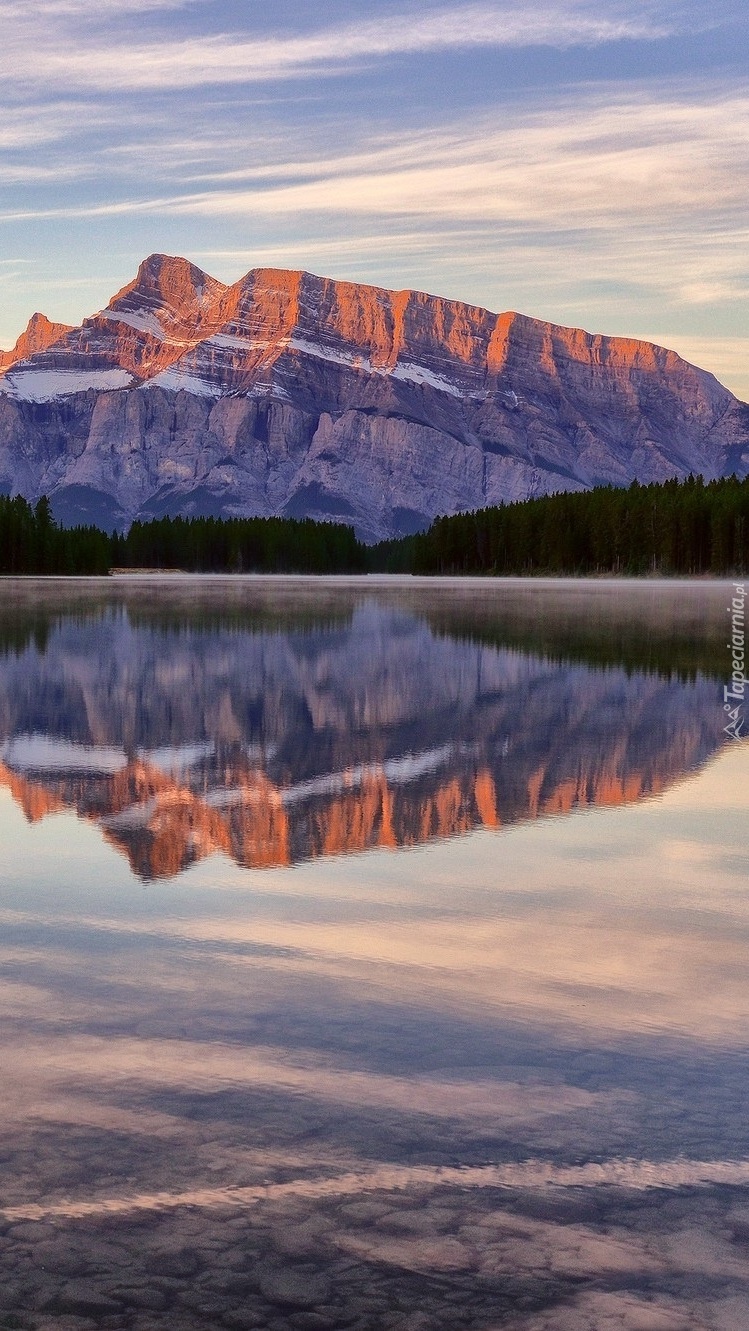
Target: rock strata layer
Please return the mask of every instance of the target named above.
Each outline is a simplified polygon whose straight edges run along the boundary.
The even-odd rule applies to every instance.
[[[0,490],[34,499],[47,492],[59,520],[125,525],[134,519],[170,514],[307,516],[349,522],[366,541],[424,528],[435,516],[550,492],[702,474],[706,479],[749,472],[749,410],[712,376],[662,348],[644,342],[593,335],[512,313],[501,314],[413,291],[395,292],[283,270],[255,269],[229,287],[182,259],[153,254],[105,309],[72,329],[35,315],[12,351],[0,354]]]

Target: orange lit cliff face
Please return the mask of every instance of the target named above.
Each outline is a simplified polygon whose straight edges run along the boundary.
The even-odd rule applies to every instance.
[[[395,291],[293,271],[259,268],[227,287],[184,259],[152,254],[106,308],[71,330],[36,317],[14,351],[0,358],[0,483],[35,499],[44,491],[67,522],[95,510],[122,523],[145,512],[212,512],[303,515],[349,521],[365,539],[377,539],[427,525],[434,516],[559,490],[699,474],[710,478],[749,470],[748,410],[709,375],[653,344],[561,327],[512,312],[500,313],[415,291]]]
[[[66,334],[72,331],[69,325],[51,322],[43,314],[35,313],[31,317],[27,326],[12,349],[6,352],[0,351],[0,371],[6,370],[18,362],[23,361],[55,344]]]
[[[40,376],[53,374],[73,376],[70,387],[76,384],[75,376],[103,374],[120,375],[118,386],[126,386],[128,379],[140,382],[152,378],[182,356],[204,336],[214,307],[225,287],[186,261],[154,255],[141,264],[136,279],[115,295],[105,310],[85,320],[81,328],[44,324],[36,334],[37,345],[25,348],[24,359],[34,356],[30,367],[16,372]],[[64,391],[64,379],[56,386]]]
[[[314,858],[417,845],[483,828],[498,830],[520,820],[573,813],[576,809],[624,804],[658,793],[703,762],[722,741],[714,684],[699,678],[690,683],[574,664],[555,666],[537,657],[435,635],[420,618],[364,603],[342,624],[293,632],[223,631],[220,626],[166,637],[157,628],[139,627],[120,612],[95,620],[64,621],[51,632],[44,652],[32,646],[17,656],[0,657],[0,781],[31,821],[66,809],[95,824],[143,879],[173,876],[207,855],[222,854],[251,870]]]

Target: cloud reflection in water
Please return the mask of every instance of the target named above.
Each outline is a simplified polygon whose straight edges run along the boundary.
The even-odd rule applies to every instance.
[[[0,1306],[42,1328],[68,1316],[102,1327],[344,1326],[432,1328],[509,1325],[533,1331],[740,1328],[749,1322],[747,1059],[746,746],[718,751],[721,719],[711,673],[638,672],[448,635],[402,606],[373,602],[334,623],[290,633],[187,629],[173,636],[117,611],[82,623],[59,621],[46,642],[2,659],[6,792],[0,792],[0,837],[15,852],[1,867],[0,1009],[5,1075],[0,1086],[4,1278]],[[223,834],[202,842],[198,809],[222,819]],[[125,766],[92,762],[91,749],[126,755]]]

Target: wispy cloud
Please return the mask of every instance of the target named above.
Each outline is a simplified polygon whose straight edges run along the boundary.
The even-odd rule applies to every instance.
[[[430,14],[420,11],[392,14],[354,24],[323,28],[301,35],[248,36],[245,32],[202,35],[174,42],[165,33],[149,43],[127,40],[95,40],[77,31],[75,41],[61,42],[31,24],[34,35],[33,60],[18,64],[17,49],[28,38],[29,27],[21,22],[18,34],[9,39],[1,67],[6,78],[18,85],[40,84],[110,93],[151,89],[176,90],[216,84],[258,83],[339,73],[351,67],[394,57],[470,48],[591,47],[617,41],[666,38],[674,32],[673,22],[657,20],[651,7],[617,9],[605,15],[600,6],[589,3],[559,3],[527,8],[516,4],[475,3],[441,9]],[[131,8],[151,8],[144,3],[131,2]],[[78,12],[61,8],[59,13]]]
[[[277,140],[265,161],[252,149],[248,165],[235,166],[238,145],[193,133],[182,145],[172,136],[163,144],[132,144],[109,181],[108,197],[5,212],[1,220],[54,218],[185,217],[252,220],[253,226],[297,224],[306,217],[305,234],[324,234],[323,255],[343,236],[349,252],[384,251],[390,237],[412,236],[411,251],[436,246],[457,249],[456,235],[471,236],[473,254],[500,254],[520,271],[536,271],[552,289],[569,281],[567,262],[560,267],[560,253],[586,254],[587,276],[615,271],[618,280],[658,289],[688,305],[744,298],[747,288],[746,184],[749,177],[749,95],[706,87],[688,100],[678,89],[655,98],[648,88],[607,91],[593,85],[530,113],[524,104],[507,113],[501,128],[488,119],[439,128],[367,137],[336,156],[310,143],[293,159],[279,155]],[[133,181],[150,176],[162,183],[159,193],[133,193]],[[92,155],[91,170],[101,171],[102,159]]]
[[[217,155],[208,170],[190,159],[221,152],[215,140],[203,148],[196,137],[181,148],[178,143],[129,145],[128,177],[162,156],[162,190],[154,196],[124,198],[30,212],[28,216],[117,214],[131,212],[297,215],[301,212],[446,220],[448,225],[490,223],[547,232],[618,228],[629,218],[651,227],[661,217],[673,226],[714,215],[724,243],[735,230],[726,223],[732,216],[744,239],[746,183],[749,172],[749,94],[708,90],[688,101],[677,94],[655,98],[648,90],[606,91],[594,87],[576,90],[573,98],[558,98],[534,113],[518,105],[499,128],[488,118],[442,128],[381,135],[337,155],[312,151],[303,156],[229,165]],[[230,140],[223,159],[235,154]]]
[[[197,3],[197,0],[98,0],[94,10],[88,0],[35,0],[33,7],[33,18],[35,22],[65,19],[85,20],[88,25],[94,22],[130,14],[143,15],[149,13],[155,14],[187,8]],[[0,21],[28,23],[30,16],[30,6],[22,0],[0,0]]]
[[[0,152],[27,152],[40,146],[69,141],[71,135],[80,130],[81,121],[85,117],[87,130],[101,121],[101,114],[89,107],[73,101],[58,102],[54,105],[34,104],[5,108],[0,119]]]
[[[77,165],[70,163],[63,168],[36,164],[25,164],[13,165],[0,163],[0,183],[7,186],[11,185],[44,184],[57,187],[64,181],[68,182],[81,179],[89,173],[83,163]]]

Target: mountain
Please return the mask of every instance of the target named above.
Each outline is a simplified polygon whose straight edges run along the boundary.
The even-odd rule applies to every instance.
[[[72,329],[35,318],[12,352],[0,360],[0,492],[51,496],[55,514],[62,522],[93,521],[109,526],[166,514],[309,516],[351,522],[366,541],[423,528],[434,516],[555,491],[699,474],[708,478],[749,472],[749,409],[708,374],[657,345],[563,328],[514,313],[501,314],[414,291],[397,292],[282,270],[256,269],[228,287],[184,259],[152,254],[105,309]]]

